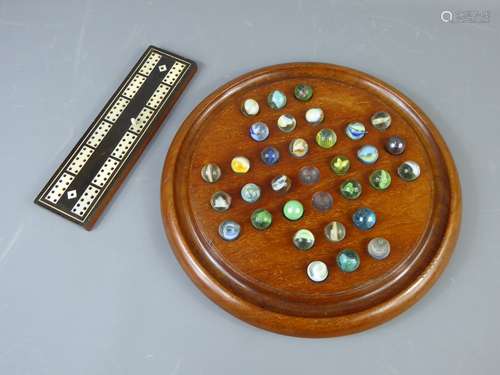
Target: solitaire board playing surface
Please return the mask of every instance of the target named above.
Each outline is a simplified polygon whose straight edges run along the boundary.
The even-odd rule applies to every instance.
[[[163,213],[168,236],[178,258],[189,275],[208,296],[227,310],[252,324],[281,333],[303,336],[332,336],[362,330],[388,319],[411,305],[436,279],[450,256],[458,230],[460,211],[458,179],[448,150],[432,123],[413,103],[385,84],[360,72],[325,64],[288,64],[263,69],[239,78],[216,91],[196,108],[182,126],[167,157],[162,184]]]

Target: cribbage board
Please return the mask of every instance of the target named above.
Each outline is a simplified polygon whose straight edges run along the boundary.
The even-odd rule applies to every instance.
[[[90,230],[109,201],[159,127],[196,70],[194,62],[151,45],[145,52],[70,153],[36,198],[34,202]]]
[[[190,277],[206,295],[230,313],[256,326],[282,334],[311,337],[327,337],[354,333],[385,322],[411,306],[429,289],[444,269],[453,250],[459,231],[461,204],[459,179],[450,152],[433,123],[410,99],[380,80],[358,71],[330,64],[299,63],[272,66],[249,73],[221,87],[203,101],[184,122],[169,150],[163,171],[161,201],[165,229],[177,259]]]

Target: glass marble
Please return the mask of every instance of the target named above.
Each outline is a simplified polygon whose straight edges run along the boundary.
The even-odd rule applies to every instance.
[[[287,103],[287,98],[285,94],[281,91],[279,90],[275,90],[271,92],[270,92],[267,98],[267,102],[270,108],[274,109],[275,110],[281,109],[285,107]]]
[[[276,164],[279,160],[280,158],[280,154],[278,150],[274,147],[270,146],[265,148],[261,151],[261,159],[264,164],[268,165],[272,165]]]
[[[244,101],[241,107],[241,111],[244,115],[249,116],[254,116],[258,114],[260,110],[259,103],[255,100],[250,98],[245,100]]]
[[[218,191],[213,194],[211,198],[210,203],[212,207],[215,211],[222,212],[226,211],[230,208],[232,200],[231,196],[227,193],[223,191]]]
[[[392,179],[390,174],[387,170],[381,169],[373,171],[370,175],[369,178],[370,185],[374,188],[378,190],[386,190],[391,184]]]
[[[296,99],[304,102],[308,101],[312,98],[313,94],[313,90],[311,86],[303,83],[295,86],[294,93]]]
[[[365,127],[363,123],[359,122],[352,122],[346,125],[345,132],[348,138],[352,140],[359,140],[363,138],[367,132]]]
[[[227,241],[231,241],[235,240],[240,236],[241,228],[240,224],[239,224],[235,221],[231,220],[227,220],[222,222],[219,226],[218,231],[221,238]]]
[[[339,252],[336,259],[338,266],[341,271],[349,273],[355,271],[359,268],[360,264],[360,258],[358,254],[355,250],[349,249],[344,249]]]
[[[350,163],[349,159],[345,156],[341,155],[337,155],[331,160],[330,165],[331,168],[333,172],[337,175],[344,175],[349,171],[350,167]]]
[[[250,163],[249,159],[243,156],[237,156],[232,159],[231,164],[231,168],[235,173],[239,174],[243,174],[247,173],[250,169]]]
[[[307,250],[311,249],[314,245],[315,241],[315,238],[313,234],[310,230],[306,229],[300,229],[294,234],[293,238],[293,242],[296,248],[300,250]]]
[[[311,262],[310,262],[307,268],[307,274],[310,280],[314,282],[321,282],[325,280],[328,276],[329,273],[327,265],[324,262],[320,261],[313,261]]]
[[[312,205],[317,211],[321,212],[325,212],[329,210],[333,207],[333,198],[331,194],[327,192],[319,191],[320,192],[315,192],[312,197]]]
[[[398,167],[397,172],[399,177],[405,181],[409,182],[412,181],[416,180],[420,175],[420,168],[419,164],[413,161],[405,161]]]
[[[346,234],[346,230],[345,226],[341,223],[337,221],[333,221],[331,222],[325,226],[324,231],[325,237],[331,242],[339,242],[343,240],[345,238]]]
[[[336,134],[332,129],[326,128],[324,128],[317,132],[316,137],[316,143],[322,148],[327,149],[331,148],[336,144],[337,138]]]
[[[386,151],[393,155],[398,155],[402,154],[405,150],[406,146],[406,141],[402,138],[398,136],[391,136],[386,140],[385,147]]]
[[[252,139],[258,142],[260,142],[266,140],[269,136],[269,129],[267,125],[265,123],[261,122],[256,122],[251,125],[249,130],[249,134]]]
[[[288,200],[283,207],[283,214],[288,220],[293,221],[297,221],[297,220],[301,219],[304,214],[304,208],[301,202],[297,200]]]
[[[356,210],[353,215],[352,219],[355,226],[359,229],[365,231],[372,229],[375,225],[377,220],[375,212],[368,208],[364,207]]]
[[[320,108],[311,108],[306,111],[305,118],[308,123],[312,125],[317,125],[323,122],[324,118],[324,113],[322,109]]]
[[[240,193],[243,200],[248,203],[254,203],[260,199],[261,193],[261,189],[257,184],[253,183],[249,183],[245,185],[242,188]]]
[[[307,141],[301,138],[295,138],[290,142],[289,147],[289,151],[291,155],[297,158],[301,158],[305,156],[308,152],[309,148]]]
[[[389,113],[385,112],[377,112],[372,115],[371,120],[372,125],[378,130],[383,131],[389,128],[391,124],[391,117]]]
[[[347,199],[352,200],[359,198],[362,192],[362,185],[356,180],[346,180],[341,184],[340,188],[340,192],[343,197]]]
[[[374,238],[370,240],[367,246],[367,250],[369,255],[373,258],[377,260],[382,260],[388,257],[391,249],[389,241],[384,238],[378,237],[379,238]]]
[[[360,161],[366,164],[371,164],[375,163],[378,159],[379,155],[378,151],[376,147],[371,145],[363,145],[357,152],[357,156]]]
[[[320,178],[320,172],[318,168],[311,166],[305,166],[300,169],[298,174],[299,180],[302,184],[309,185],[319,182]]]
[[[295,128],[297,123],[295,118],[293,115],[289,114],[283,114],[278,118],[277,123],[278,128],[282,131],[286,133],[292,132]]]
[[[201,176],[204,181],[209,183],[213,183],[217,182],[220,178],[222,174],[221,169],[217,164],[213,163],[208,163],[203,166],[201,170]]]
[[[273,191],[280,193],[285,193],[289,191],[291,189],[292,183],[291,179],[288,176],[284,175],[280,175],[273,178],[273,179],[271,183],[271,187]]]
[[[251,218],[251,222],[253,227],[259,230],[264,230],[270,227],[272,223],[272,214],[268,211],[264,209],[257,209],[252,213]]]

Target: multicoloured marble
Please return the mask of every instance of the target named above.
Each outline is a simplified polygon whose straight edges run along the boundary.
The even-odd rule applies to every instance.
[[[241,111],[244,115],[249,116],[254,116],[258,114],[260,110],[259,103],[255,100],[250,98],[245,100],[244,101],[241,107]]]
[[[299,180],[302,184],[309,185],[319,182],[320,178],[320,172],[318,168],[313,166],[305,166],[300,169],[298,174]]]
[[[308,250],[312,248],[314,246],[315,240],[314,234],[309,230],[307,229],[300,229],[294,234],[293,238],[293,242],[296,248],[300,250]]]
[[[302,158],[306,155],[307,155],[309,148],[307,141],[302,138],[294,138],[296,139],[292,139],[289,145],[289,151],[291,155],[297,158]]]
[[[263,149],[260,154],[262,162],[267,165],[272,165],[276,164],[279,160],[280,158],[280,154],[278,149],[272,146],[270,146]]]
[[[252,213],[251,218],[251,223],[253,227],[259,230],[264,230],[270,227],[272,223],[272,214],[268,211],[265,209],[257,209]]]
[[[359,197],[362,193],[362,187],[361,183],[356,180],[346,180],[341,184],[340,188],[340,192],[343,197],[347,199],[352,200],[359,198]]]
[[[215,211],[222,212],[227,211],[231,206],[232,199],[230,195],[227,193],[223,191],[218,191],[213,194],[211,198],[210,203],[212,207]]]
[[[372,125],[378,130],[383,131],[389,128],[391,124],[391,117],[389,113],[385,112],[377,112],[372,115],[371,120]]]
[[[330,165],[331,168],[334,173],[339,176],[344,175],[349,171],[350,167],[350,160],[345,156],[341,155],[337,155],[331,160]]]
[[[269,129],[267,125],[265,123],[261,122],[256,122],[251,125],[249,130],[249,134],[252,139],[258,142],[261,142],[265,140],[269,137]]]
[[[331,129],[327,128],[324,128],[317,132],[316,137],[316,143],[322,148],[327,149],[331,148],[335,145],[337,140],[337,136],[335,132]]]
[[[201,176],[204,181],[209,183],[213,183],[217,182],[220,178],[222,174],[221,169],[217,164],[213,163],[208,163],[203,166],[201,170]]]
[[[410,182],[415,180],[419,177],[421,172],[419,164],[413,161],[405,161],[398,167],[397,172],[399,177],[405,181]]]
[[[388,257],[390,253],[391,247],[389,241],[384,238],[378,237],[370,240],[367,246],[367,250],[369,255],[373,258],[377,260],[382,260]]]
[[[261,195],[261,189],[257,184],[253,183],[246,183],[242,188],[240,192],[241,197],[245,202],[250,203],[254,203],[258,201],[260,199]]]
[[[377,220],[375,212],[368,208],[364,207],[356,210],[353,215],[352,219],[355,226],[359,229],[365,231],[372,229],[375,225]]]
[[[371,145],[363,145],[357,152],[357,156],[359,160],[365,164],[371,164],[375,163],[378,159],[379,155],[378,150],[375,146]]]
[[[386,190],[391,184],[392,179],[390,174],[387,170],[381,169],[379,169],[374,171],[370,174],[369,179],[370,185],[374,188],[378,190]]]
[[[293,115],[289,114],[283,114],[278,118],[277,123],[278,128],[282,131],[286,133],[292,132],[295,128],[297,123],[295,118]]]
[[[227,241],[231,241],[235,240],[239,237],[241,232],[241,228],[240,224],[235,221],[231,220],[227,220],[222,222],[219,226],[218,231],[221,238]]]
[[[281,109],[285,107],[287,103],[287,98],[285,94],[281,91],[279,90],[275,90],[271,92],[270,92],[267,98],[267,102],[270,108],[274,109],[275,110]]]
[[[303,83],[295,86],[294,93],[296,99],[304,102],[308,101],[312,98],[313,94],[313,89],[310,85],[304,84]]]
[[[333,207],[333,198],[331,194],[327,192],[322,191],[318,191],[313,194],[312,199],[312,205],[317,211],[321,212],[325,212],[329,210]]]
[[[359,268],[360,264],[360,258],[358,254],[355,250],[349,249],[344,249],[338,253],[336,260],[338,266],[341,271],[349,273],[355,271]]]
[[[307,274],[310,280],[314,282],[321,282],[327,279],[329,273],[327,265],[324,262],[320,261],[314,261],[310,262],[307,268]]]
[[[406,141],[402,138],[399,136],[392,136],[387,139],[385,146],[386,151],[393,155],[399,155],[403,153],[405,151],[406,147]]]
[[[324,231],[325,237],[331,242],[339,242],[343,240],[345,238],[346,234],[346,230],[345,226],[341,223],[337,221],[333,221],[331,222],[325,226]]]
[[[352,122],[346,125],[345,132],[348,138],[352,140],[359,140],[363,138],[367,132],[365,127],[363,123],[359,122]]]
[[[288,200],[283,207],[283,214],[285,218],[291,221],[296,221],[300,219],[301,219],[304,214],[304,208],[301,202],[297,200]]]
[[[273,179],[271,183],[271,187],[273,191],[280,193],[284,193],[288,192],[291,188],[292,184],[292,181],[288,176],[284,175],[280,175],[273,178]]]
[[[243,156],[237,156],[232,159],[231,164],[231,168],[235,173],[239,174],[243,174],[247,173],[250,169],[251,164],[250,163],[249,159]]]
[[[305,118],[307,122],[308,123],[312,125],[317,125],[323,122],[324,118],[324,113],[322,109],[320,108],[311,108],[307,110],[305,114]]]

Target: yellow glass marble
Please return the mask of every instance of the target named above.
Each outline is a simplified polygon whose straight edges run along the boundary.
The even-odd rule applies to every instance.
[[[250,169],[250,163],[249,159],[243,156],[237,156],[232,159],[231,164],[231,168],[235,173],[239,174],[243,174],[247,173]]]

